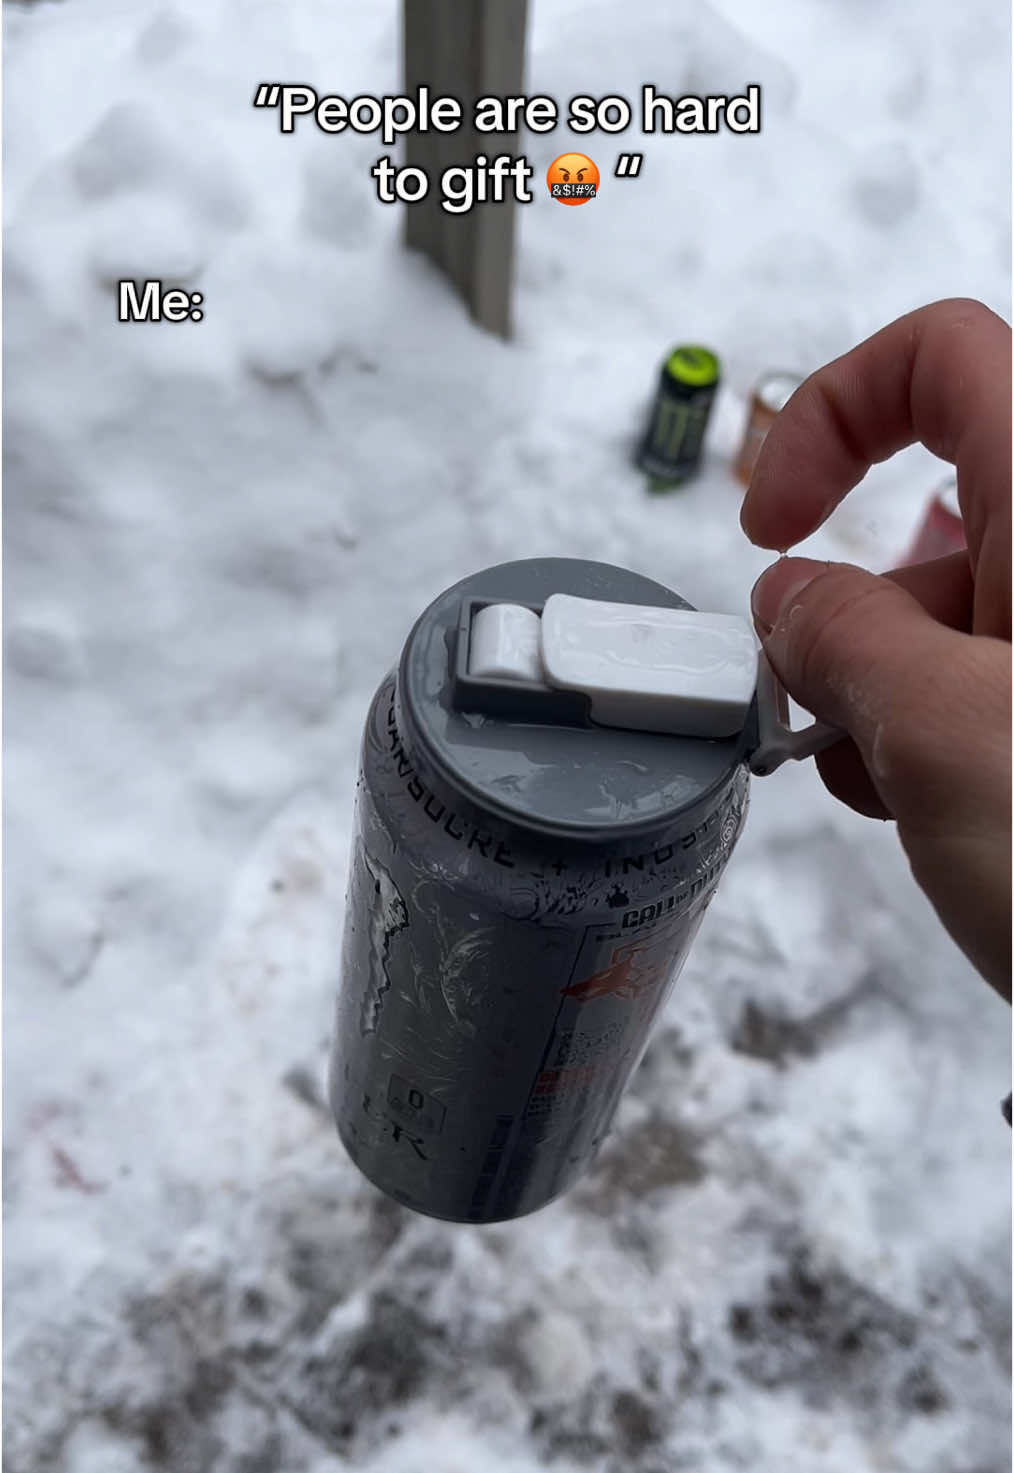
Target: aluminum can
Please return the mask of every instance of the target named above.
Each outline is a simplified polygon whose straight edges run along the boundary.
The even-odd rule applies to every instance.
[[[438,596],[411,630],[397,669],[384,679],[369,709],[362,746],[329,1090],[339,1135],[352,1160],[375,1186],[421,1214],[479,1224],[524,1216],[566,1191],[592,1164],[687,954],[744,822],[749,784],[743,736],[721,741],[676,737],[457,708],[451,679],[461,608],[474,600],[518,602],[537,608],[553,593],[681,609],[691,606],[659,583],[608,565],[565,559],[537,559],[491,567]]]
[[[905,558],[905,564],[915,564],[933,560],[964,550],[966,546],[965,530],[959,504],[956,478],[950,477],[940,485],[929,501],[921,523]]]
[[[647,425],[638,450],[637,463],[649,476],[656,490],[669,489],[687,480],[697,471],[702,457],[705,434],[720,380],[719,358],[709,349],[694,345],[684,345],[674,349],[664,361]]]
[[[748,419],[734,466],[736,476],[745,487],[749,485],[760,450],[776,417],[803,380],[800,375],[781,371],[774,371],[766,374],[759,380],[751,396]]]

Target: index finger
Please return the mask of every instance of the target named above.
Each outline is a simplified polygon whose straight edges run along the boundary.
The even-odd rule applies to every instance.
[[[979,302],[951,298],[908,313],[808,378],[777,417],[764,443],[740,514],[744,532],[758,545],[784,551],[813,532],[872,467],[916,440],[957,467],[959,498],[973,572],[985,576],[998,594],[1008,581],[1010,537],[1011,338],[1009,325]],[[980,553],[989,565],[980,569]]]

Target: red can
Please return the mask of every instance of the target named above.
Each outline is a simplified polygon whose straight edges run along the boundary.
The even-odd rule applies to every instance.
[[[965,549],[967,544],[958,499],[956,479],[952,477],[943,483],[932,496],[918,531],[905,558],[906,565],[930,561]]]

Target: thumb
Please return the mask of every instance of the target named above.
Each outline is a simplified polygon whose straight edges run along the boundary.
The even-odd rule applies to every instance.
[[[754,589],[752,608],[770,662],[792,697],[819,717],[851,735],[880,799],[894,817],[914,875],[950,933],[979,970],[1005,996],[1010,997],[1010,810],[1011,652],[1006,640],[960,633],[938,622],[899,584],[850,565],[784,558],[766,571]]]
[[[1000,640],[964,634],[940,624],[896,582],[847,564],[824,563],[802,558],[782,558],[764,573],[753,591],[753,612],[769,659],[790,695],[819,718],[841,728],[852,737],[881,799],[896,819],[922,829],[965,827],[982,803],[995,819],[997,775],[1009,770],[1010,647]]]

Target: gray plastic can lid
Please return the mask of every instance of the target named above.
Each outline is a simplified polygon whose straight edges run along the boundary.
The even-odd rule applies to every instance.
[[[479,806],[512,823],[547,834],[590,840],[624,839],[667,825],[726,785],[745,754],[743,737],[717,741],[616,729],[517,722],[455,709],[452,703],[452,660],[460,607],[464,598],[541,604],[553,593],[685,610],[693,607],[678,595],[651,579],[607,564],[572,559],[540,558],[502,564],[472,575],[440,595],[423,613],[406,641],[399,670],[399,702],[408,735],[440,777]]]

